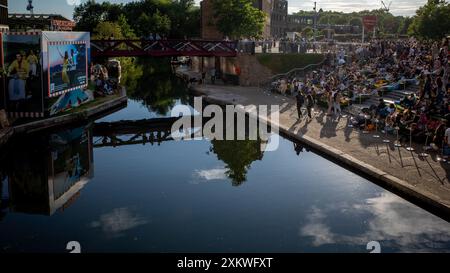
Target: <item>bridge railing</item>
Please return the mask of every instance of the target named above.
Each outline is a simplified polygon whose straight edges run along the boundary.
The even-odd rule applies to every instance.
[[[201,40],[183,40],[179,39],[161,40],[149,40],[145,39],[129,40],[112,40],[91,40],[92,56],[118,57],[141,56],[222,56],[227,57],[229,56],[237,56],[237,41],[223,41]]]

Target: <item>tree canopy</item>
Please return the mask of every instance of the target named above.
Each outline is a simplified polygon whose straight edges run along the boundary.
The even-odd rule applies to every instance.
[[[265,20],[268,15],[264,12],[254,7],[252,0],[213,0],[214,18],[210,23],[214,24],[218,30],[226,36],[233,38],[258,38],[262,36]]]
[[[426,39],[440,39],[450,34],[450,3],[443,0],[428,0],[427,4],[423,6],[416,11],[416,15],[413,19],[411,24],[409,27],[409,34],[413,35],[419,38]]]
[[[122,30],[124,35],[132,33],[138,37],[146,36],[151,33],[155,33],[173,38],[196,37],[200,36],[200,12],[199,8],[195,6],[195,0],[143,0],[132,2],[125,4],[118,4],[107,2],[99,3],[93,0],[88,1],[76,7],[74,13],[74,19],[77,24],[77,30],[86,31],[92,31],[102,22],[117,22],[122,27],[127,27],[127,30]],[[126,18],[127,25],[122,24]]]

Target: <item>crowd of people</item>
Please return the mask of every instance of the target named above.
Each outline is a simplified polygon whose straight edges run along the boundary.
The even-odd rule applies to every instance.
[[[420,142],[427,141],[438,147],[450,146],[450,129],[446,129],[450,126],[449,89],[449,39],[444,39],[440,42],[423,42],[412,38],[405,40],[375,40],[368,44],[355,46],[351,49],[338,49],[328,54],[321,69],[307,73],[301,78],[293,76],[280,79],[271,83],[271,90],[278,93],[295,96],[299,107],[303,107],[307,97],[312,97],[315,105],[322,105],[327,107],[327,115],[341,115],[341,106],[347,106],[356,103],[363,104],[364,100],[370,97],[379,97],[379,104],[364,108],[353,116],[350,121],[354,127],[366,130],[373,130],[377,128],[395,133],[399,132],[400,136]],[[397,90],[409,90],[401,100],[384,100],[383,96]]]
[[[109,73],[108,70],[105,66],[98,64],[91,63],[90,73],[90,77],[91,81],[95,84],[95,88],[94,92],[96,96],[101,97],[113,94],[116,89],[117,91],[118,85],[118,80],[109,77]]]

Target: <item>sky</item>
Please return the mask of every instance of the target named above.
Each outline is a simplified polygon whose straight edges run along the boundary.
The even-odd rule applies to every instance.
[[[318,9],[340,11],[345,12],[358,11],[366,9],[377,9],[382,7],[381,0],[316,0]],[[75,5],[87,1],[85,0],[34,0],[33,3],[35,13],[47,13],[60,14],[72,20],[73,10]],[[410,16],[414,15],[417,8],[425,4],[428,0],[392,0],[391,11],[394,15],[399,15]],[[289,14],[300,10],[312,10],[314,5],[314,0],[289,0]],[[28,0],[9,0],[9,13],[25,13]],[[109,0],[109,2],[116,3],[124,3],[131,2],[134,0]],[[385,0],[387,5],[391,0]],[[195,0],[197,4],[201,0]],[[102,0],[98,0],[98,2],[102,2]]]

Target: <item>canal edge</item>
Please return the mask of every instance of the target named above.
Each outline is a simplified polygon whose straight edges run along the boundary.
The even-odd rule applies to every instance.
[[[301,135],[287,128],[281,124],[276,124],[264,116],[259,116],[260,120],[265,122],[272,127],[277,127],[281,133],[289,137],[305,144],[315,150],[346,166],[363,174],[375,180],[374,183],[379,185],[389,191],[399,195],[407,200],[416,204],[450,222],[450,204],[446,204],[437,196],[432,193],[416,188],[405,181],[356,158],[351,155],[330,146],[320,141],[307,136]],[[235,103],[224,99],[214,98],[210,96],[207,91],[192,86],[190,90],[195,95],[202,96],[206,102],[226,106],[227,104],[238,105]],[[242,109],[236,108],[238,110],[243,111]]]

